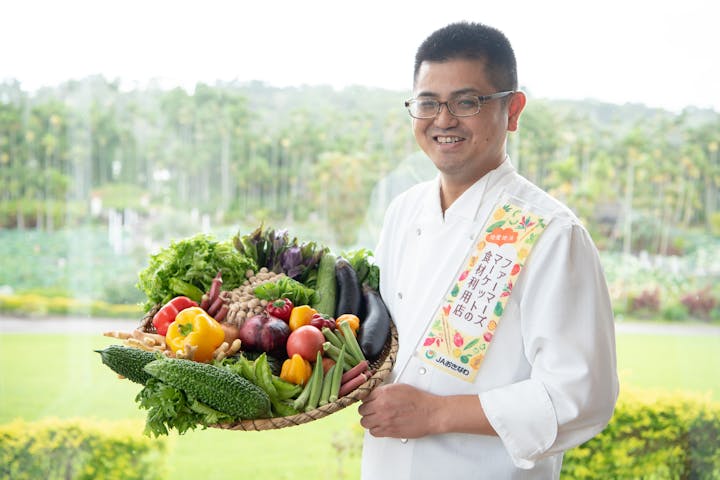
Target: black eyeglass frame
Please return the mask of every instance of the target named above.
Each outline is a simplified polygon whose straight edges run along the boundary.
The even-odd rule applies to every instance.
[[[468,117],[476,115],[481,111],[483,105],[492,100],[503,98],[509,95],[516,93],[516,91],[503,91],[487,95],[466,95],[469,97],[473,97],[478,99],[478,110],[472,113],[459,115],[453,112],[449,103],[453,100],[449,100],[444,102],[437,102],[437,108],[434,114],[435,115],[419,117],[412,114],[411,107],[413,103],[417,102],[417,98],[412,98],[405,101],[404,104],[408,111],[411,117],[418,119],[428,119],[435,118],[440,112],[443,104],[444,104],[450,114],[456,117]]]

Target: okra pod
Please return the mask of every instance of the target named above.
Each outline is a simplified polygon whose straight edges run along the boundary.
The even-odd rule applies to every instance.
[[[337,368],[333,371],[330,390],[328,401],[332,403],[337,400],[341,383],[341,379],[343,374],[344,369],[339,366],[343,364],[345,357],[345,347],[343,346],[339,354],[337,362],[335,365]]]
[[[323,327],[322,332],[327,340],[339,349],[342,348],[343,344],[342,340],[328,327]]]
[[[293,401],[292,405],[296,410],[300,411],[304,410],[305,407],[309,398],[310,393],[312,385],[312,376],[305,385],[302,391],[298,397]]]
[[[350,326],[347,322],[341,322],[339,327],[343,336],[348,353],[356,360],[355,364],[361,362],[366,359],[363,354],[352,330]]]
[[[322,406],[328,403],[330,395],[331,390],[332,382],[334,375],[335,370],[340,368],[337,364],[333,364],[328,370],[325,374],[323,382],[322,389],[319,401],[319,406]]]
[[[340,349],[339,349],[328,341],[328,342],[323,343],[323,349],[328,355],[331,358],[337,363],[341,352],[346,347],[344,346]],[[348,355],[346,354],[344,357],[342,362],[343,370],[346,371],[350,369],[354,366]]]
[[[316,362],[310,383],[312,384],[307,404],[305,408],[305,412],[315,409],[318,405],[319,399],[321,394],[323,381],[323,375],[322,358],[320,352],[318,352]]]

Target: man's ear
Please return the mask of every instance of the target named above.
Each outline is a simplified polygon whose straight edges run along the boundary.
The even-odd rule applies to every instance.
[[[517,130],[520,116],[525,106],[526,102],[526,97],[524,93],[520,91],[518,91],[511,95],[508,107],[508,125],[507,130],[513,132]]]

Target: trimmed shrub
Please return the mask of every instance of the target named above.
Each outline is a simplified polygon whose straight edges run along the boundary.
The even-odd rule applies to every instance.
[[[630,312],[644,312],[655,313],[659,311],[660,307],[660,290],[656,288],[652,290],[644,290],[636,296],[631,298],[631,305]]]
[[[23,315],[61,315],[78,314],[82,315],[89,314],[96,317],[121,318],[141,318],[142,311],[139,305],[110,304],[102,301],[60,297],[48,297],[38,294],[28,294],[4,295],[0,294],[0,313],[9,313]]]
[[[565,456],[561,479],[616,479],[691,480],[720,479],[720,406],[706,398],[694,395],[645,392],[623,392],[617,405],[613,418],[604,431],[586,443],[568,451]]]
[[[707,288],[688,293],[681,298],[682,303],[693,316],[708,321],[711,317],[711,313],[717,305],[717,301],[711,292],[710,287],[705,287]]]
[[[36,422],[15,421],[0,426],[0,478],[17,480],[56,479],[90,480],[94,479],[115,480],[148,480],[165,478],[167,473],[165,453],[167,449],[165,439],[152,439],[136,434],[143,429],[136,421],[114,422],[96,422],[85,420],[65,420],[49,419]]]
[[[664,320],[673,321],[686,321],[689,317],[689,313],[687,309],[683,304],[679,303],[672,303],[662,309],[661,316]]]

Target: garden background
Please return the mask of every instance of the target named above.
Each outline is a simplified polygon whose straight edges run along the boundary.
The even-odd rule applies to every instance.
[[[140,320],[143,299],[135,284],[151,253],[173,240],[203,231],[223,240],[263,224],[287,229],[302,240],[317,240],[336,251],[373,246],[385,206],[403,188],[434,175],[432,164],[415,147],[401,103],[406,92],[360,87],[338,90],[322,87],[277,88],[259,82],[199,85],[191,92],[150,88],[126,91],[100,76],[29,94],[13,81],[0,84],[0,322],[0,435],[14,439],[21,430],[57,458],[54,464],[35,466],[37,475],[52,477],[52,472],[111,476],[101,465],[133,465],[122,470],[126,478],[189,478],[233,470],[274,478],[358,478],[361,432],[355,407],[309,425],[276,432],[247,433],[207,430],[158,440],[142,436],[142,413],[133,401],[137,387],[117,380],[92,351],[111,342],[97,331],[75,332],[64,321],[114,318],[128,331]],[[510,136],[508,150],[519,171],[568,204],[588,227],[599,249],[610,287],[618,328],[618,360],[623,389],[618,420],[595,442],[568,453],[564,478],[597,478],[598,472],[617,478],[678,478],[679,472],[715,479],[720,471],[718,407],[720,354],[720,283],[720,215],[718,211],[720,114],[690,107],[679,114],[637,105],[616,105],[587,101],[553,101],[531,97],[519,131]],[[112,453],[92,446],[109,443],[127,446]],[[64,450],[47,438],[75,439]],[[49,318],[47,332],[33,330]],[[8,478],[24,478],[13,470]]]
[[[126,2],[113,10],[104,2],[27,0],[4,6],[0,44],[6,46],[0,66],[0,478],[147,479],[221,478],[236,475],[277,479],[358,479],[361,432],[355,407],[300,427],[268,432],[196,431],[157,440],[142,435],[144,416],[133,400],[139,387],[116,378],[93,351],[114,341],[100,334],[106,328],[133,329],[142,315],[136,277],[152,253],[174,240],[205,231],[222,240],[263,225],[287,229],[301,240],[316,240],[337,251],[374,246],[385,207],[402,190],[435,174],[431,163],[416,147],[402,102],[412,94],[408,89],[414,49],[430,30],[464,15],[502,27],[516,46],[522,83],[529,99],[519,130],[509,136],[508,151],[519,172],[567,204],[586,225],[598,247],[611,292],[616,321],[621,396],[615,416],[604,433],[566,454],[563,479],[720,479],[720,126],[715,51],[718,41],[713,0],[637,2],[516,1],[510,10],[506,4],[462,1],[440,10],[419,0],[408,11],[402,2],[372,5],[315,1],[227,5],[216,2]],[[184,71],[185,82],[138,81],[137,75]]]

